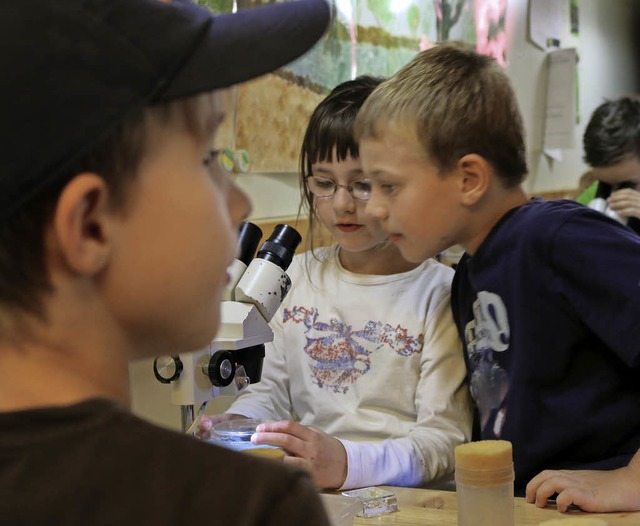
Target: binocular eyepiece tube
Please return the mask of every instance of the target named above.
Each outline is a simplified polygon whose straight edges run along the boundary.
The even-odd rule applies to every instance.
[[[301,235],[292,227],[283,224],[279,224],[258,251],[256,257],[251,261],[235,287],[231,297],[237,301],[251,303],[257,307],[267,322],[271,320],[291,287],[291,281],[285,271],[289,266],[293,258],[294,253],[301,241]]]

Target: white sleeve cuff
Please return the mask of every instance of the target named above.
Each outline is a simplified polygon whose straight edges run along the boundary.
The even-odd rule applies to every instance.
[[[340,440],[345,448],[347,455],[347,477],[340,490],[379,485],[389,485],[411,487],[419,486],[428,479],[426,467],[411,445],[410,441],[402,439],[379,442],[354,442],[346,440]]]

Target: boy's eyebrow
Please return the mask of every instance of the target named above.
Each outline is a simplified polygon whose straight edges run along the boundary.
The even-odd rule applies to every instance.
[[[214,122],[217,128],[220,126],[227,116],[227,112],[222,110],[216,110],[214,114]]]
[[[375,169],[371,171],[367,171],[363,170],[363,173],[369,178],[375,178],[384,176],[389,174],[384,170],[379,169]]]

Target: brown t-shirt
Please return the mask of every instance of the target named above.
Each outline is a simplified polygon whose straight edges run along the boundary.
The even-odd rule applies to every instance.
[[[68,407],[40,409],[0,414],[0,524],[13,526],[53,524],[69,526],[174,525],[207,526],[262,525],[285,525],[328,526],[329,522],[308,474],[280,463],[222,449],[194,438],[152,425],[111,402],[95,399]]]

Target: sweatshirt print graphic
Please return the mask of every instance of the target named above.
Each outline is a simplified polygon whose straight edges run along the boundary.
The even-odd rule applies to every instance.
[[[425,335],[421,334],[416,336],[410,335],[407,330],[399,325],[394,326],[378,321],[369,321],[361,328],[355,328],[334,318],[322,322],[318,309],[299,306],[294,306],[283,311],[283,323],[291,323],[302,324],[305,328],[306,341],[304,351],[310,357],[313,382],[321,388],[338,393],[347,393],[351,384],[368,372],[371,366],[370,355],[385,348],[390,349],[400,356],[409,356],[422,350]]]
[[[505,306],[501,297],[496,294],[486,291],[480,291],[473,305],[473,320],[469,322],[465,328],[465,340],[472,372],[471,377],[471,393],[477,404],[483,430],[491,424],[493,434],[499,439],[506,417],[505,400],[508,392],[509,384],[507,372],[499,365],[496,353],[502,353],[509,349],[510,332],[508,318]]]

